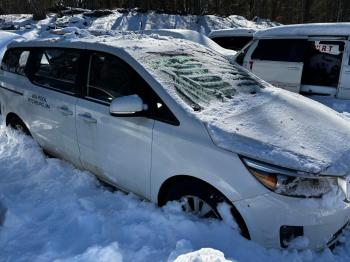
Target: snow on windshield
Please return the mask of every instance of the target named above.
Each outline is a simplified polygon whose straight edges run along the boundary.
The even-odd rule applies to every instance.
[[[215,53],[212,53],[207,50],[201,50],[193,49],[189,51],[173,51],[147,52],[147,54],[142,60],[148,64],[149,69],[154,72],[156,76],[161,76],[163,80],[165,79],[176,92],[178,96],[196,111],[206,108],[213,102],[226,102],[230,100],[239,93],[249,93],[254,94],[263,86],[247,73],[224,58]]]

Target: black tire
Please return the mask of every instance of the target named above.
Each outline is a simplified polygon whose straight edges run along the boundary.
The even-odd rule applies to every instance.
[[[9,120],[8,125],[9,126],[14,129],[17,130],[22,133],[26,135],[31,136],[31,135],[28,129],[24,123],[19,117],[14,116]]]
[[[205,214],[201,215],[205,218],[211,218],[222,219],[217,209],[218,205],[223,202],[226,202],[224,197],[218,191],[207,185],[203,183],[194,183],[190,181],[183,181],[180,183],[176,183],[171,186],[165,195],[165,202],[172,201],[180,201],[185,202],[187,197],[190,200],[188,205],[192,206],[194,205],[193,201],[191,202],[192,196],[197,198],[203,201],[210,206],[212,210],[209,214]],[[190,211],[185,209],[185,207],[183,207],[184,211]]]
[[[228,201],[226,197],[213,187],[206,183],[190,179],[185,179],[171,184],[164,193],[163,198],[160,202],[160,206],[165,205],[169,201],[181,201],[183,204],[183,199],[187,196],[193,196],[197,197],[207,203],[213,210],[214,214],[210,214],[201,217],[207,218],[211,218],[223,220],[218,211],[218,204],[225,203],[231,207],[231,211],[232,217],[238,225],[240,227],[241,233],[245,238],[250,239],[249,231],[242,217],[233,205]],[[186,211],[184,207],[182,208]]]

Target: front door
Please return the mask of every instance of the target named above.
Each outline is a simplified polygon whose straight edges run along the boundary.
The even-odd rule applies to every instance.
[[[299,93],[303,68],[303,60],[306,43],[306,39],[263,39],[258,42],[257,48],[253,52],[246,66],[256,75],[268,82],[278,87],[294,92]]]
[[[86,168],[102,178],[124,190],[131,191],[144,197],[149,198],[150,192],[151,151],[154,120],[149,118],[145,115],[113,116],[109,114],[109,106],[112,100],[118,97],[135,94],[137,94],[146,102],[148,101],[143,94],[147,92],[147,88],[139,75],[126,63],[113,55],[95,52],[89,55],[89,69],[86,87],[86,91],[83,95],[83,98],[78,100],[77,107],[77,132],[82,164]]]

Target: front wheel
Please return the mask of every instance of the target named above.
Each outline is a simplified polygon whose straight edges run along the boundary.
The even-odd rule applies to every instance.
[[[242,217],[236,209],[225,196],[213,187],[206,183],[190,179],[181,180],[174,183],[166,189],[159,204],[163,205],[170,201],[178,201],[181,203],[183,211],[191,213],[201,218],[208,218],[224,220],[219,211],[220,204],[225,203],[230,207],[232,218],[238,225],[242,234],[245,238],[250,239],[250,236],[246,225]]]
[[[197,196],[191,195],[186,195],[181,198],[182,208],[185,212],[192,213],[201,218],[208,218],[221,219],[221,217],[219,213],[216,209],[217,204],[211,203],[209,204],[207,199],[205,200],[204,200]]]

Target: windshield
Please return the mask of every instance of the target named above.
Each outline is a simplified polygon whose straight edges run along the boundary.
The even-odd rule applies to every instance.
[[[207,107],[213,102],[227,102],[234,98],[238,93],[248,93],[255,94],[262,86],[259,82],[237,65],[233,65],[226,59],[215,53],[208,50],[177,51],[150,52],[142,59],[149,69],[154,72],[156,77],[162,79],[162,82],[167,82],[168,86],[174,89],[175,91],[182,100],[196,111],[199,111]]]

